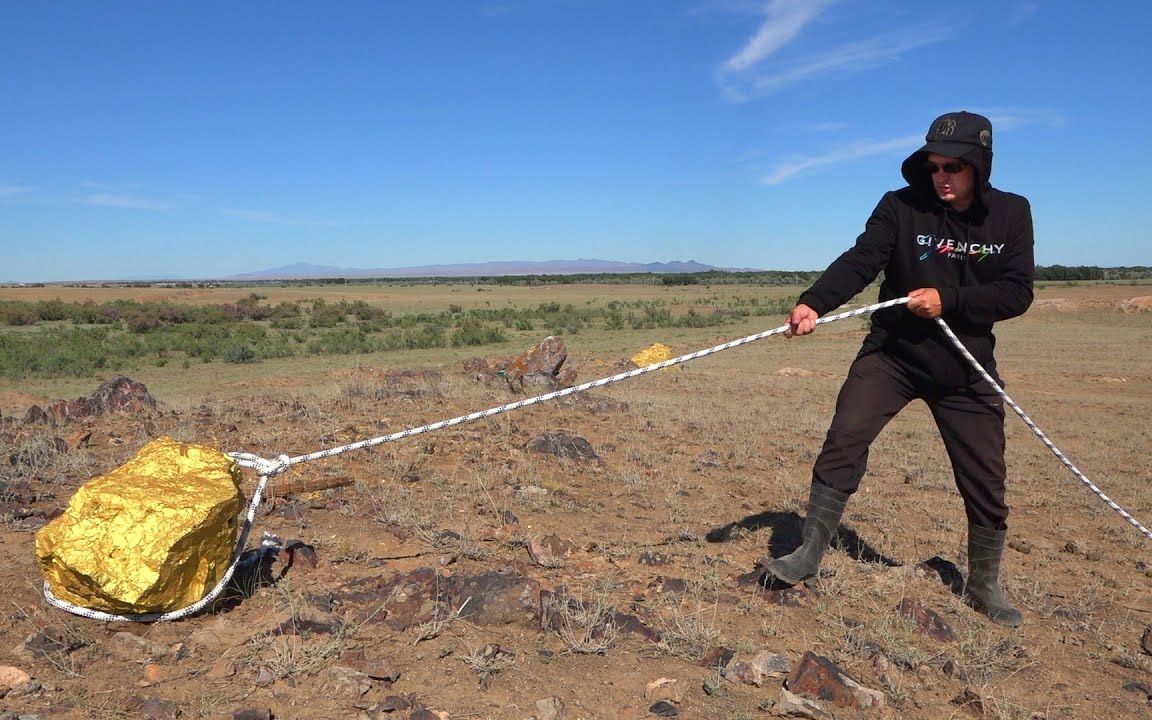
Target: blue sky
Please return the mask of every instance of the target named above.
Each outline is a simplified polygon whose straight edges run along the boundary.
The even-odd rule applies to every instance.
[[[0,280],[21,282],[146,277],[220,277],[296,263],[372,268],[463,262],[597,258],[646,262],[688,258],[728,268],[821,269],[852,243],[883,191],[900,186],[899,161],[918,146],[933,116],[960,108],[985,113],[996,125],[993,183],[1032,200],[1039,264],[1152,265],[1152,214],[1148,197],[1152,142],[1152,2],[1024,2],[917,3],[876,0],[447,0],[176,2],[8,2],[0,3]]]

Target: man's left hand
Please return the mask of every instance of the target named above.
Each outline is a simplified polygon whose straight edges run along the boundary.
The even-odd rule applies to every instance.
[[[936,288],[922,288],[913,290],[908,293],[909,301],[906,307],[916,316],[927,319],[939,318],[943,309],[939,292]]]

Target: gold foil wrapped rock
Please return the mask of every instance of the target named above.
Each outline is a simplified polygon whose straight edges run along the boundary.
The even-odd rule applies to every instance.
[[[64,513],[36,533],[36,550],[41,569],[55,596],[79,606],[120,614],[144,614],[168,612],[193,604],[215,586],[229,566],[237,536],[238,516],[243,507],[239,467],[222,451],[162,437],[147,444],[134,458],[107,474],[93,478],[78,489]]]
[[[631,362],[638,367],[644,367],[666,361],[672,358],[672,351],[668,346],[661,343],[655,343],[644,350],[637,353],[631,357]]]

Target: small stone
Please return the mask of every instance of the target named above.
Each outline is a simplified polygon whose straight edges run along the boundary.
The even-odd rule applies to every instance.
[[[206,673],[206,678],[214,680],[220,680],[232,677],[237,672],[234,664],[228,657],[220,657],[215,660]]]
[[[785,688],[781,688],[779,697],[772,708],[773,715],[780,717],[805,718],[809,720],[833,720],[834,716],[817,703],[793,693]]]
[[[263,666],[257,671],[254,683],[257,687],[267,687],[272,685],[275,681],[275,677],[268,667]]]
[[[1021,539],[1017,539],[1009,542],[1009,547],[1023,554],[1031,554],[1033,547],[1027,540]]]
[[[651,566],[666,565],[672,560],[665,554],[653,551],[645,551],[638,557],[638,562],[643,565]]]
[[[904,598],[898,605],[896,609],[901,616],[913,621],[918,629],[937,641],[944,642],[951,642],[955,640],[954,632],[936,612],[922,604],[918,599]]]
[[[1070,554],[1077,554],[1080,552],[1080,548],[1078,544],[1074,541],[1069,540],[1061,548],[1062,552]]]
[[[1152,655],[1152,626],[1148,626],[1144,630],[1141,641],[1141,647],[1145,653]]]
[[[791,663],[786,655],[770,652],[766,650],[762,650],[755,655],[750,661],[752,668],[763,677],[783,677],[789,674],[791,669]]]
[[[162,671],[160,666],[154,663],[150,663],[145,665],[141,680],[137,684],[141,687],[147,687],[159,682],[162,678]]]
[[[233,713],[233,720],[273,720],[272,710],[244,709]]]
[[[128,703],[136,711],[136,716],[148,720],[176,720],[180,714],[180,709],[174,702],[160,698],[153,697],[145,699],[136,698],[134,702]]]
[[[14,666],[0,666],[0,697],[4,696],[11,690],[31,680],[31,676],[23,670]]]
[[[652,702],[664,700],[679,704],[683,699],[683,688],[677,679],[661,677],[648,683],[645,688],[644,694],[645,700]]]
[[[122,661],[145,664],[163,659],[169,655],[169,648],[160,645],[145,638],[126,631],[114,633],[107,646],[111,654]]]
[[[970,688],[965,687],[960,693],[951,700],[952,704],[959,706],[971,712],[978,717],[982,717],[984,713],[984,708],[982,698]]]
[[[715,646],[706,652],[703,658],[699,661],[698,665],[702,667],[714,668],[718,668],[722,669],[727,666],[734,656],[734,650],[721,646]]]
[[[649,713],[661,717],[677,717],[679,713],[678,709],[673,705],[665,701],[660,701],[651,705],[648,709]]]
[[[563,720],[565,716],[565,706],[561,698],[554,696],[545,698],[536,701],[536,720]]]
[[[375,712],[391,713],[397,710],[401,710],[411,708],[416,703],[412,695],[388,695],[370,709]]]

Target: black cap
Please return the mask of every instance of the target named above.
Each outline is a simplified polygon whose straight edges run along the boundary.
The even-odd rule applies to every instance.
[[[961,111],[944,114],[933,121],[925,137],[927,143],[916,152],[929,152],[952,158],[961,158],[975,148],[981,148],[990,152],[992,148],[992,126],[987,118],[978,114]]]

